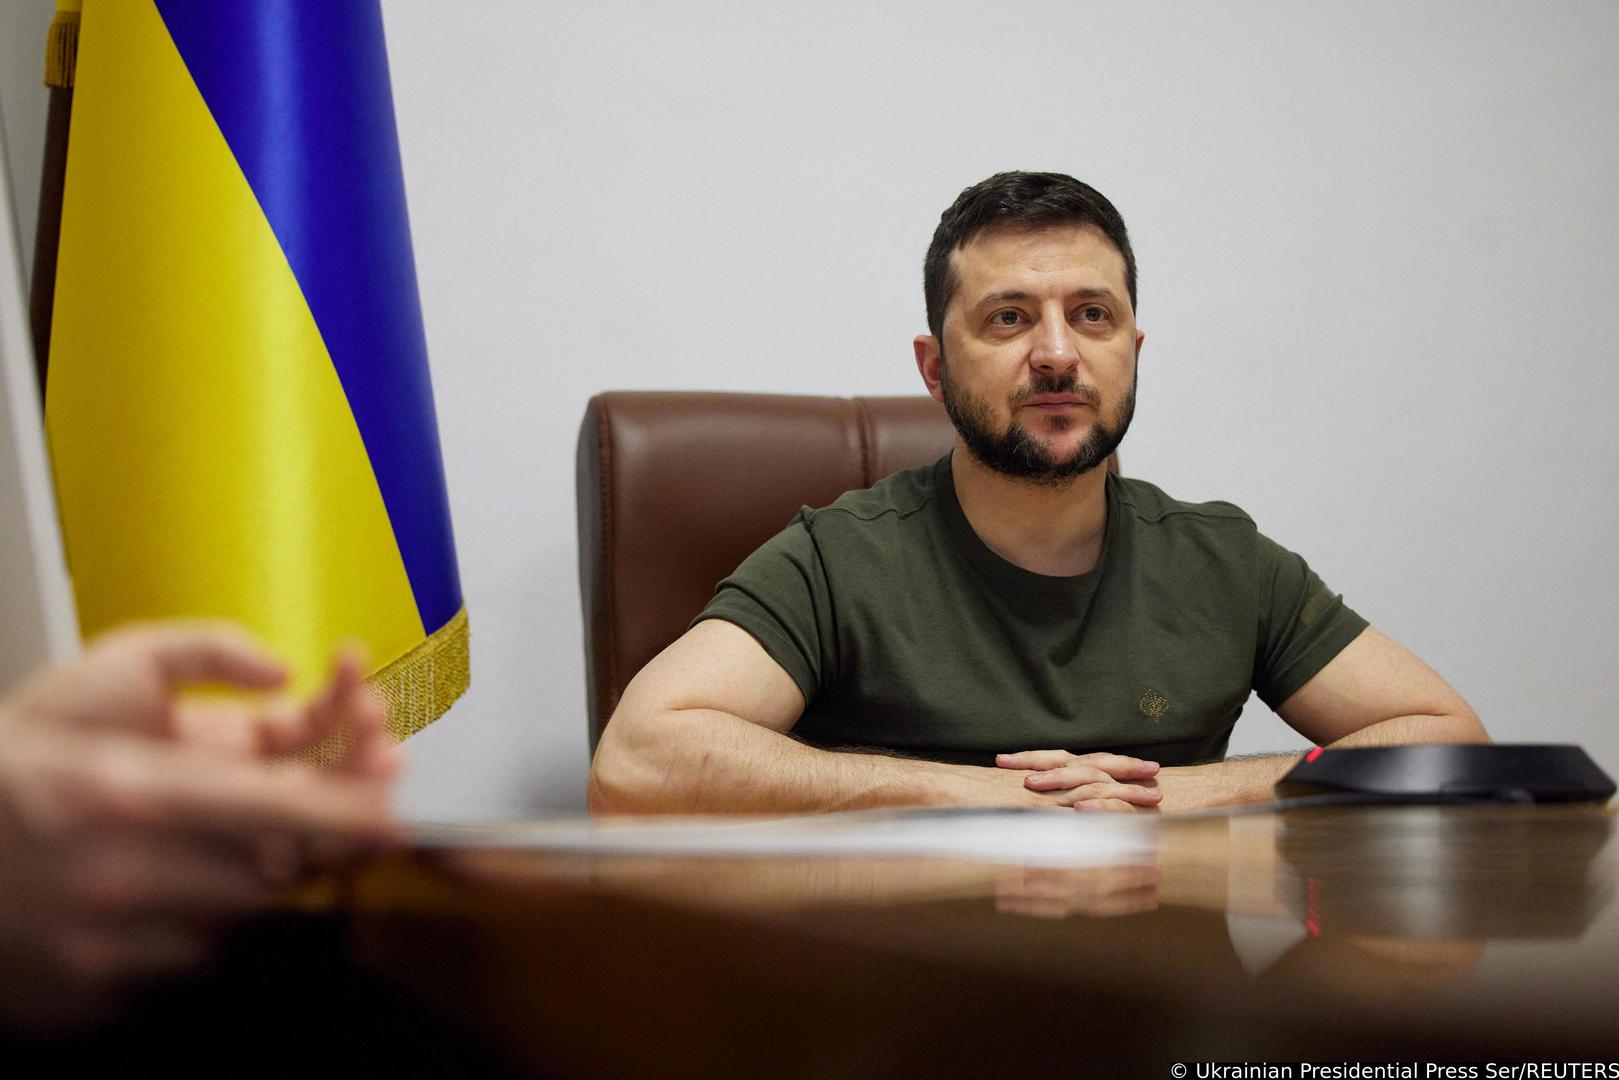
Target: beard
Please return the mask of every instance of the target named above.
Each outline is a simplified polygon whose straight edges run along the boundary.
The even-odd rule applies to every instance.
[[[1071,394],[1084,398],[1099,414],[1089,434],[1066,460],[1058,460],[1044,443],[1014,419],[1003,433],[994,432],[991,411],[984,400],[952,385],[947,365],[941,352],[941,380],[946,412],[968,450],[978,461],[1001,475],[1037,486],[1061,486],[1103,464],[1119,445],[1133,420],[1136,396],[1135,380],[1111,424],[1100,415],[1100,395],[1093,387],[1081,385],[1073,371],[1062,377],[1037,374],[1032,384],[1012,397],[1012,415],[1016,417],[1018,407],[1032,397],[1047,394]],[[1072,422],[1064,416],[1055,418],[1056,429],[1063,430]]]

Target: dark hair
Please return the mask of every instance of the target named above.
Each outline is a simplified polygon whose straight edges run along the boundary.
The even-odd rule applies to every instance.
[[[1133,309],[1137,304],[1136,263],[1123,219],[1108,199],[1090,186],[1062,173],[1001,172],[964,190],[942,215],[924,260],[924,289],[928,327],[934,337],[941,337],[946,307],[961,283],[950,263],[950,256],[983,231],[1000,228],[1031,230],[1064,225],[1082,225],[1097,228],[1118,250],[1124,259],[1127,291]]]

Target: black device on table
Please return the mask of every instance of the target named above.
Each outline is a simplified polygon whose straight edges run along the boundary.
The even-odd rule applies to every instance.
[[[1427,744],[1417,745],[1313,750],[1275,785],[1275,793],[1283,802],[1301,800],[1425,803],[1456,802],[1604,802],[1615,794],[1616,784],[1580,747],[1569,744]]]

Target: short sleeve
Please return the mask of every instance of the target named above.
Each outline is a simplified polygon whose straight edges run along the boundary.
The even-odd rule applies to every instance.
[[[836,678],[836,630],[825,569],[803,511],[786,528],[750,555],[732,574],[718,584],[715,595],[691,625],[710,619],[721,619],[745,629],[792,678],[804,696],[807,708]]]
[[[1366,620],[1347,606],[1310,568],[1302,557],[1257,534],[1260,594],[1260,634],[1253,686],[1266,705],[1275,710],[1323,668],[1369,626]]]

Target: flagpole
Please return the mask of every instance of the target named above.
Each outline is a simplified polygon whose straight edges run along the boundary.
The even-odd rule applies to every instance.
[[[60,233],[80,17],[81,0],[60,0],[47,37],[44,81],[50,92],[30,291],[30,323],[40,394],[45,394]]]

